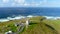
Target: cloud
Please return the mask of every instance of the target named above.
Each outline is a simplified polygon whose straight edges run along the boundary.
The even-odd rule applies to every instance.
[[[32,3],[29,5],[35,7],[40,5],[40,3]]]
[[[16,3],[12,3],[11,6],[16,6]]]
[[[51,7],[60,6],[60,4],[59,0],[35,0],[37,1],[33,0],[28,0],[30,1],[24,0],[2,0],[2,2],[0,4],[2,6],[11,6],[9,7],[13,6],[11,7],[17,7],[18,5],[18,7],[22,6],[26,7],[30,6],[29,7],[31,6],[32,7]]]
[[[16,3],[23,4],[25,1],[26,0],[15,0]]]
[[[10,1],[8,0],[2,0],[3,3],[8,3]]]
[[[19,6],[23,6],[25,2],[25,0],[14,0],[12,4],[11,2],[11,6],[17,6],[15,7]]]
[[[28,3],[30,2],[28,2],[25,0],[16,0],[10,5],[13,6],[23,6],[27,7],[31,6],[32,7],[33,6],[34,7],[39,5],[41,3],[33,2],[35,1]]]
[[[22,4],[25,6],[29,6],[31,4],[26,3]]]
[[[44,1],[40,1],[40,7],[60,7],[60,3],[59,0],[48,0],[50,1],[46,0],[42,0]]]
[[[21,7],[19,6],[23,7],[22,6],[27,7],[30,6],[28,7],[32,6],[30,7],[34,6],[32,7],[39,6],[41,4],[35,1],[30,0],[32,1],[23,0],[2,0],[2,2],[0,4],[2,7],[10,7],[8,6],[13,7],[18,7],[16,6]]]

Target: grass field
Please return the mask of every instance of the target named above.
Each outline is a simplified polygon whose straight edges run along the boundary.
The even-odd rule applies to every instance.
[[[25,27],[24,30],[20,34],[60,34],[59,32],[60,32],[60,20],[47,20],[47,19],[45,19],[45,17],[42,17],[42,16],[32,17],[32,18],[29,18],[30,19],[30,24],[27,29]],[[26,21],[26,19],[21,19],[21,20],[8,21],[8,22],[0,23],[0,32],[1,34],[4,34],[6,31],[9,31],[11,29],[12,31],[17,32],[17,27],[14,26],[15,23],[20,23],[20,21],[25,22]],[[42,18],[43,20],[41,20]],[[28,19],[28,18],[27,18]],[[43,19],[44,18],[44,19]]]
[[[56,31],[60,34],[60,20],[44,20],[44,24],[45,23],[53,27],[53,29],[54,27]]]

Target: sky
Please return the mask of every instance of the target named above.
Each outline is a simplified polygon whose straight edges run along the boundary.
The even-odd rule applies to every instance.
[[[60,0],[0,0],[0,7],[60,7]]]

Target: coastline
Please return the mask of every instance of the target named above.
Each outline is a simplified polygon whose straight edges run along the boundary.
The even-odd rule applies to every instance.
[[[12,20],[18,20],[24,18],[28,18],[35,17],[37,16],[29,15],[27,16],[17,16],[13,18],[11,17],[4,18],[0,19],[0,22],[6,22]]]
[[[37,17],[33,15],[29,15],[27,16],[15,16],[14,18],[10,17],[5,18],[1,19],[0,18],[0,22],[6,22],[12,20],[18,20],[24,18],[26,18]],[[48,16],[42,16],[45,17],[46,19],[55,20],[60,19],[60,17]]]
[[[49,19],[54,20],[60,19],[60,17],[48,16],[43,16],[47,18],[45,19]]]

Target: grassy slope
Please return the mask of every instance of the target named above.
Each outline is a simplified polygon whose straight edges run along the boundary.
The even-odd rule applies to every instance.
[[[58,34],[56,32],[57,29],[58,33],[60,28],[59,27],[59,23],[55,23],[60,21],[58,20],[55,21],[57,22],[50,20],[45,20],[42,22],[39,20],[44,17],[32,17],[34,18],[30,18],[31,22],[27,30],[26,28],[21,34]],[[8,28],[4,28],[4,29],[2,28],[8,26],[6,25],[11,25],[17,22],[23,21],[24,22],[25,22],[24,18],[23,20],[16,20],[7,22],[1,23],[0,24],[0,33],[3,32],[2,29],[5,30],[5,29],[8,30]],[[48,26],[45,25],[47,24],[51,26],[56,29],[56,30],[54,30]]]
[[[44,24],[45,23],[51,26],[56,29],[56,32],[57,30],[59,34],[60,34],[60,20],[44,20]]]
[[[33,21],[31,23],[33,24],[30,24],[29,28],[22,33],[23,34],[57,34],[56,31],[57,30],[54,30],[51,28],[47,26],[46,25],[45,23],[40,21],[40,19],[43,17],[36,17],[29,19]]]
[[[16,29],[16,28],[13,24],[17,23],[15,22],[20,22],[20,20],[13,20],[15,21],[11,21],[0,23],[0,34],[3,34],[7,31],[11,29],[12,29],[12,30],[17,31],[13,29]]]

